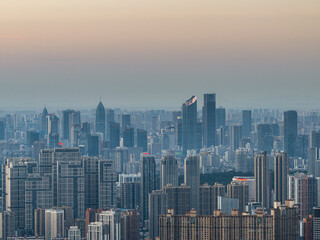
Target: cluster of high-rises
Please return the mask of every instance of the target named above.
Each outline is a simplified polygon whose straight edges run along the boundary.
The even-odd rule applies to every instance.
[[[50,114],[46,108],[40,113],[30,111],[0,112],[0,158],[1,164],[0,239],[58,239],[87,240],[190,239],[274,239],[303,239],[308,240],[320,238],[320,111],[286,111],[262,109],[239,110],[216,107],[216,94],[210,93],[203,96],[203,106],[199,111],[197,97],[193,96],[183,103],[180,111],[153,110],[145,111],[132,111],[117,109],[106,109],[100,100],[96,110],[65,110]]]

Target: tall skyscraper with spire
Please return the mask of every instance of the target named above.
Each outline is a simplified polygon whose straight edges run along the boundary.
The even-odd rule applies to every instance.
[[[185,102],[182,106],[183,119],[182,130],[182,138],[183,152],[185,156],[188,150],[196,149],[197,147],[197,137],[196,139],[197,131],[197,96],[193,96]]]
[[[106,129],[106,117],[104,105],[102,104],[101,99],[96,109],[96,132],[104,133],[103,134],[103,135],[105,139]]]
[[[216,95],[214,94],[204,94],[203,118],[203,145],[207,147],[214,145],[215,145],[216,135]]]

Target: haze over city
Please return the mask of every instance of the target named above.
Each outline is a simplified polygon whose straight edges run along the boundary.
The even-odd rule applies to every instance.
[[[38,108],[46,104],[52,107],[94,107],[100,95],[108,107],[146,108],[179,108],[186,95],[200,95],[204,92],[216,92],[219,96],[219,105],[235,108],[258,107],[297,108],[318,108],[317,103],[320,99],[319,91],[320,31],[320,2],[316,0],[301,1],[297,0],[262,0],[224,1],[164,0],[160,1],[148,0],[120,0],[100,1],[78,0],[63,1],[57,0],[31,0],[26,1],[12,0],[0,2],[0,73],[0,108]]]

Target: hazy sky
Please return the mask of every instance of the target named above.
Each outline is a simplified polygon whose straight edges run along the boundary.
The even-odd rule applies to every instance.
[[[45,104],[49,107],[77,107],[96,106],[100,95],[106,107],[180,107],[182,103],[192,95],[196,95],[201,99],[204,92],[216,92],[218,105],[229,107],[247,107],[320,108],[320,0],[315,0],[0,0],[0,108],[41,107]]]

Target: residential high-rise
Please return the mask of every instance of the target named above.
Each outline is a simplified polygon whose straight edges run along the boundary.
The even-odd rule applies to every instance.
[[[81,240],[81,233],[80,229],[76,226],[72,226],[69,228],[68,235],[68,240]]]
[[[275,201],[281,202],[283,205],[287,199],[287,180],[289,169],[289,159],[286,153],[284,152],[279,153],[281,154],[277,154],[274,158],[274,197]]]
[[[123,135],[123,146],[126,147],[134,147],[134,128],[128,126],[124,128]]]
[[[159,237],[159,219],[160,215],[165,214],[166,214],[167,210],[167,195],[164,191],[158,190],[156,190],[149,194],[149,235],[151,239],[156,239],[154,238]]]
[[[124,131],[126,127],[131,127],[131,115],[127,114],[123,114],[122,117],[121,126],[122,132]]]
[[[166,155],[161,159],[160,166],[160,187],[163,187],[167,185],[168,184],[170,184],[174,186],[178,186],[178,170],[177,159],[172,155]]]
[[[182,126],[182,138],[183,154],[186,155],[187,151],[188,150],[192,150],[197,148],[197,137],[196,139],[197,131],[197,96],[193,96],[185,102],[182,106],[183,123]]]
[[[53,207],[52,200],[51,176],[49,173],[45,176],[41,176],[37,173],[29,174],[26,179],[25,184],[25,231],[32,235],[34,234],[35,219],[34,218],[36,209],[48,209]]]
[[[289,157],[292,156],[294,156],[295,152],[296,143],[298,134],[297,125],[297,112],[295,111],[287,111],[285,112],[284,113],[284,150],[288,153]]]
[[[316,240],[316,239],[320,239],[320,208],[318,207],[314,207],[313,210],[313,232],[312,230],[313,234],[311,235],[313,235],[313,239]]]
[[[138,212],[134,210],[126,210],[121,212],[121,239],[126,240],[139,240],[140,238],[140,216]]]
[[[221,184],[217,183],[214,184],[216,185],[210,186],[212,185],[205,184],[199,187],[199,214],[202,215],[212,215],[215,209],[216,210],[217,208],[217,197],[220,196],[225,196],[225,186]]]
[[[65,110],[61,113],[63,113],[63,139],[68,140],[70,139],[70,134],[72,125],[75,124],[81,124],[80,116],[80,112],[78,111],[67,109],[69,110]]]
[[[120,124],[115,122],[111,122],[109,128],[110,126],[110,149],[113,149],[120,146]]]
[[[113,161],[111,160],[104,160],[100,159],[98,163],[98,190],[99,196],[98,194],[99,202],[99,208],[107,209],[110,208],[115,208],[116,206],[116,173],[114,172]]]
[[[185,214],[189,211],[191,210],[191,197],[193,193],[191,191],[191,187],[184,184],[181,184],[181,186],[177,186],[167,185],[164,189],[165,194],[166,192],[167,198],[167,209],[173,209],[176,214],[178,215]]]
[[[273,150],[273,145],[274,141],[273,132],[270,124],[259,124],[257,128],[258,134],[258,151],[266,151],[267,153],[271,153],[272,148]]]
[[[315,148],[313,147],[308,149],[308,172],[309,174],[317,177],[319,176],[316,176],[316,164],[318,159],[320,159],[320,152],[318,148]]]
[[[99,170],[98,172],[99,164],[99,158],[97,157],[90,157],[84,156],[82,158],[84,170],[84,175],[85,181],[84,179],[85,189],[85,201],[84,206],[85,204],[85,210],[90,208],[93,209],[98,209],[99,207],[99,202],[98,198],[99,194],[98,182]]]
[[[141,190],[141,176],[137,174],[120,174],[119,176],[120,190],[120,207],[126,209],[136,209],[140,206]]]
[[[309,147],[312,148],[320,148],[320,132],[318,131],[312,131],[310,132],[309,143]]]
[[[197,210],[199,209],[199,201],[198,197],[199,197],[200,177],[200,169],[199,156],[193,155],[195,156],[190,156],[185,157],[184,164],[184,182],[186,185],[191,187],[191,193],[192,191],[191,198],[191,207]]]
[[[231,183],[227,185],[227,196],[230,198],[234,198],[239,200],[239,212],[241,213],[245,211],[245,206],[248,204],[249,200],[249,187],[247,183],[245,182],[231,182]]]
[[[62,238],[65,236],[64,231],[64,212],[63,210],[53,209],[46,209],[45,212],[45,240],[50,240],[54,238]]]
[[[84,179],[84,170],[82,162],[68,162],[63,160],[57,162],[57,206],[60,207],[65,207],[65,206],[73,208],[74,218],[84,218],[85,211],[84,207],[85,199],[84,193],[85,191],[84,186],[85,188]]]
[[[207,147],[211,146],[216,145],[215,140],[216,142],[216,95],[214,94],[204,94],[203,118],[203,145]]]
[[[108,230],[106,239],[121,240],[121,211],[117,209],[110,209],[112,210],[103,211],[99,213],[97,217],[99,221],[106,225]]]
[[[250,110],[243,110],[242,113],[242,119],[243,133],[243,137],[250,137],[251,132],[252,128],[252,123],[251,119],[252,111]]]
[[[106,122],[105,109],[101,101],[100,101],[96,109],[96,132],[99,132],[103,134],[103,135],[105,139],[106,130],[105,132],[106,126]]]
[[[88,224],[87,229],[88,227],[87,236],[87,240],[102,240],[106,239],[107,229],[107,225],[102,222],[92,222]]]
[[[226,112],[225,108],[219,107],[220,108],[216,108],[216,127],[218,128],[223,127],[223,129],[226,125]]]
[[[45,235],[45,213],[46,209],[42,208],[39,208],[34,211],[34,234],[35,236],[44,237]]]
[[[245,173],[248,172],[248,162],[247,151],[244,149],[237,149],[235,153],[235,168],[236,172],[241,172]]]
[[[149,218],[149,193],[150,193],[154,190],[156,190],[156,168],[155,157],[151,155],[147,154],[142,154],[141,157],[141,171],[140,169],[141,175],[141,216],[143,221],[148,220]]]
[[[269,160],[266,152],[260,152],[262,153],[256,155],[254,161],[254,171],[255,183],[256,199],[255,197],[256,202],[260,202],[262,206],[268,209],[271,207],[271,190],[270,181],[269,164]]]
[[[281,203],[276,201],[274,203],[274,207],[271,211],[271,215],[273,216],[273,239],[276,240],[295,240],[299,239],[299,210],[297,205],[295,205],[293,200],[285,200],[285,204],[281,205]]]
[[[137,129],[137,147],[141,147],[143,150],[143,152],[147,152],[148,151],[147,147],[148,143],[147,138],[147,131],[142,129]]]

